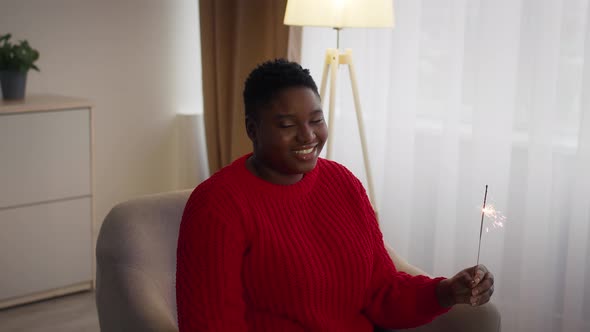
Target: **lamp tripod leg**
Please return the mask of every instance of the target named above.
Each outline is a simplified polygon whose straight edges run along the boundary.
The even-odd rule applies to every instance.
[[[369,158],[366,137],[365,129],[360,100],[357,84],[356,75],[352,58],[352,52],[349,50],[347,50],[348,59],[347,63],[349,67],[349,72],[353,94],[354,101],[358,127],[362,150],[367,179],[368,189],[368,196],[375,209],[375,198],[372,174]]]
[[[327,83],[327,78],[330,68],[330,53],[328,49],[325,55],[325,57],[323,71],[321,80],[320,91],[320,97],[322,106],[322,108],[325,100],[326,85]]]
[[[329,108],[329,114],[328,118],[329,122],[328,130],[328,134],[327,151],[326,158],[332,160],[333,158],[333,143],[335,139],[334,135],[335,125],[335,115],[336,93],[338,73],[339,63],[339,57],[338,50],[333,49],[329,49],[326,54],[329,54],[329,60],[327,56],[327,58],[330,62],[330,85]]]

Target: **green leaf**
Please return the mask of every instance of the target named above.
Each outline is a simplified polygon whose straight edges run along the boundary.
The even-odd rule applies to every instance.
[[[25,72],[31,69],[39,71],[39,68],[34,64],[39,58],[39,52],[30,46],[27,40],[21,40],[15,44],[10,43],[11,34],[6,34],[1,36],[0,37],[0,70],[16,70]]]

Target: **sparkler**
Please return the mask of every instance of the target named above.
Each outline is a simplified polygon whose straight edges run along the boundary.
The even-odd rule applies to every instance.
[[[491,221],[491,227],[492,229],[505,227],[504,226],[504,224],[506,220],[506,218],[502,213],[501,211],[497,210],[496,209],[493,204],[487,204],[484,210],[482,211],[484,212],[487,219]],[[486,226],[485,228],[486,232],[490,232],[490,227]]]
[[[480,252],[481,246],[481,242],[483,227],[483,223],[486,212],[486,203],[487,197],[488,185],[486,185],[485,190],[484,198],[483,203],[481,218],[480,228],[479,239],[478,251],[477,258],[477,262],[476,266],[480,265],[479,264]]]

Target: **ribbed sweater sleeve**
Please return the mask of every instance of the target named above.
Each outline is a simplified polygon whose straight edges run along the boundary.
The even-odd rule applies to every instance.
[[[403,272],[397,271],[385,247],[382,234],[379,228],[376,216],[363,187],[357,179],[357,186],[362,202],[363,210],[373,234],[374,248],[374,263],[373,272],[368,291],[368,304],[364,312],[374,324],[385,328],[402,329],[416,327],[430,322],[437,316],[450,310],[450,308],[441,307],[436,296],[436,288],[439,282],[446,278],[437,278],[433,279],[425,276],[411,276]]]
[[[185,208],[180,228],[177,251],[177,264],[176,287],[179,331],[230,331],[235,332],[248,331],[245,319],[245,305],[242,297],[243,289],[241,277],[242,259],[247,246],[245,233],[240,223],[240,217],[236,215],[236,209],[226,208],[232,202],[224,202],[218,190],[214,195],[205,187],[193,192]]]

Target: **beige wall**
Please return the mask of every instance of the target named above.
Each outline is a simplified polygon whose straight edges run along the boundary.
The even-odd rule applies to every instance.
[[[201,92],[198,41],[197,0],[0,0],[0,34],[11,32],[16,39],[27,39],[41,54],[38,64],[42,72],[30,72],[27,93],[51,93],[89,98],[94,104],[94,168],[95,220],[99,224],[114,204],[138,195],[178,189],[185,186],[180,179],[178,162],[187,158],[179,157],[175,118],[177,111],[194,111],[199,105]],[[194,20],[194,27],[186,28]]]

